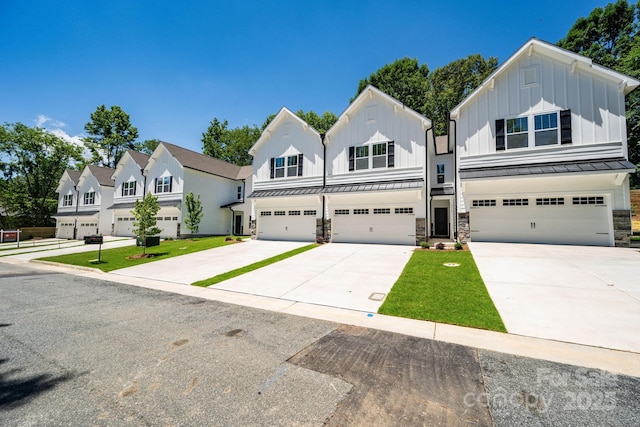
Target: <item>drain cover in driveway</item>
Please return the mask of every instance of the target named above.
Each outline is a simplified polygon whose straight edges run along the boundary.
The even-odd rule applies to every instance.
[[[381,301],[385,298],[386,294],[384,293],[372,293],[369,297],[370,300],[377,301]]]

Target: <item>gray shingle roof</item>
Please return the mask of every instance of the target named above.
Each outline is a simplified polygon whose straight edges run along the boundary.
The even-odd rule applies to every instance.
[[[94,176],[97,180],[100,185],[108,187],[114,187],[114,180],[111,178],[115,170],[110,168],[102,167],[95,165],[88,165],[89,170]]]
[[[472,168],[460,170],[460,179],[466,179],[493,178],[498,177],[536,175],[543,174],[566,173],[592,172],[599,171],[625,171],[636,170],[636,166],[625,159],[621,158],[619,159],[607,159],[587,161],[561,162],[548,163],[536,165],[520,165],[504,167]]]
[[[74,184],[77,184],[79,179],[81,175],[81,171],[74,170],[70,169],[65,170]]]
[[[147,155],[130,149],[126,151],[128,152],[128,153],[137,164],[143,169],[146,165],[150,156]]]
[[[251,166],[242,167],[225,161],[202,154],[165,142],[162,142],[171,155],[175,157],[184,167],[195,170],[231,179],[243,179],[250,175],[248,172]],[[242,174],[249,174],[245,176]]]

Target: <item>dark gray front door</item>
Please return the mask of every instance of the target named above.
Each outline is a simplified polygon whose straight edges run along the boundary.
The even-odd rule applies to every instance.
[[[234,227],[234,235],[242,235],[243,230],[242,229],[242,217],[241,215],[237,215],[235,216]]]
[[[448,208],[434,208],[434,237],[449,237],[448,211]]]

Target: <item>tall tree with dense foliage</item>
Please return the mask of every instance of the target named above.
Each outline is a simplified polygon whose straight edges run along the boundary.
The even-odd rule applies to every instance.
[[[260,129],[256,126],[245,126],[229,129],[227,120],[220,121],[218,118],[214,118],[208,127],[205,133],[202,134],[203,150],[203,154],[213,157],[241,166],[251,165],[252,159],[248,152],[252,145],[257,141],[261,134]]]
[[[91,162],[98,165],[114,168],[121,157],[127,149],[136,149],[135,141],[138,137],[138,129],[131,124],[129,115],[117,105],[107,109],[104,105],[100,105],[90,116],[91,120],[87,123],[84,128],[88,135],[84,140],[87,147],[92,153]]]
[[[49,226],[53,224],[50,216],[56,212],[58,202],[55,190],[65,169],[82,160],[82,149],[40,128],[27,126],[20,123],[5,124],[0,127],[0,169],[3,175],[3,179],[0,185],[0,207],[4,208],[7,216],[4,220],[14,227],[33,226]]]
[[[150,139],[140,142],[136,143],[134,149],[137,151],[150,156],[155,150],[157,147],[162,141],[158,139]]]
[[[578,19],[570,29],[565,37],[556,44],[561,47],[581,54],[590,58],[595,62],[636,78],[640,78],[640,39],[638,35],[640,28],[640,2],[632,5],[625,0],[620,0],[602,7],[593,10],[588,17]],[[640,94],[638,89],[627,96],[626,102],[627,132],[629,160],[640,167]],[[637,173],[631,176],[631,186],[640,188],[640,177]]]
[[[437,135],[445,135],[447,128],[446,118],[448,112],[464,99],[471,92],[481,84],[483,80],[497,68],[497,58],[493,57],[486,59],[478,54],[451,62],[430,72],[426,64],[419,64],[418,59],[403,58],[386,65],[359,82],[356,97],[370,84],[401,102],[405,105],[432,120]]]
[[[201,198],[200,193],[195,197],[192,191],[185,196],[185,203],[187,211],[187,214],[184,220],[185,225],[191,232],[191,234],[197,234],[199,231],[199,224],[202,218],[203,214],[203,209],[200,198]]]
[[[161,230],[156,225],[157,223],[156,216],[160,209],[160,206],[157,197],[149,193],[148,193],[140,200],[135,200],[134,208],[131,212],[136,220],[133,223],[135,235],[144,239],[148,236],[154,236],[160,234]],[[146,254],[146,245],[143,243],[143,254]]]

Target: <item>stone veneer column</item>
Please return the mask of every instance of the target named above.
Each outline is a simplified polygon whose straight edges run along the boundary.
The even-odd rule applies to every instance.
[[[415,221],[416,244],[416,246],[419,246],[421,242],[426,241],[427,241],[426,224],[426,218],[416,218]]]
[[[613,210],[613,218],[614,240],[614,245],[617,247],[630,247],[630,236],[632,232],[631,211],[629,210]]]
[[[470,235],[469,212],[459,212],[458,215],[458,221],[457,240],[465,244],[470,239]]]
[[[255,219],[251,219],[249,224],[249,228],[251,239],[255,239],[254,240],[257,238],[256,231],[256,221]]]

